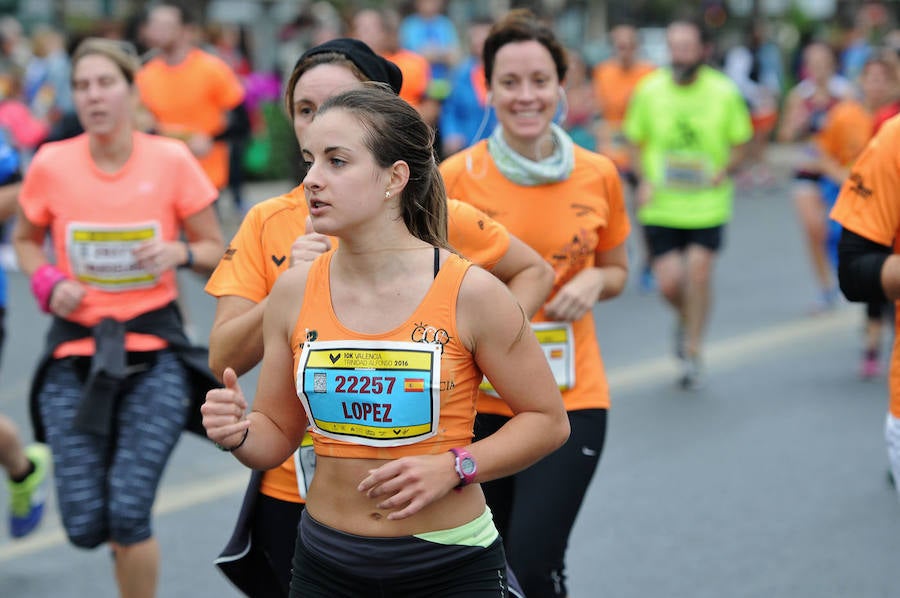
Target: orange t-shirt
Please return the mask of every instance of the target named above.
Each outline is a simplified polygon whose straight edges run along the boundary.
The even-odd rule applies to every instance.
[[[418,107],[425,96],[431,79],[431,69],[427,59],[416,53],[403,48],[392,54],[387,54],[382,57],[397,65],[403,76],[403,80],[399,96],[414,107]]]
[[[136,80],[140,93],[141,100],[156,120],[160,134],[185,139],[193,133],[201,133],[215,137],[227,127],[227,113],[243,101],[244,93],[242,84],[228,65],[217,57],[198,49],[192,49],[181,63],[169,66],[160,56],[152,59],[138,72]],[[199,159],[206,174],[218,189],[224,188],[228,179],[228,148],[226,142],[215,142],[210,153]]]
[[[817,135],[816,142],[821,151],[834,159],[842,166],[849,166],[861,153],[872,136],[874,128],[874,116],[859,103],[850,99],[839,103],[828,112],[824,126]]]
[[[845,228],[878,244],[892,246],[895,254],[900,253],[900,204],[897,200],[897,191],[900,187],[900,116],[895,116],[884,124],[853,165],[850,176],[844,183],[830,216]],[[900,419],[900,334],[895,333],[889,377],[890,399],[890,413]],[[900,333],[900,302],[896,302],[895,330]]]
[[[302,307],[291,339],[298,396],[304,391],[309,399],[310,426],[316,421],[323,426],[322,433],[312,428],[313,445],[317,455],[342,458],[393,459],[408,455],[438,454],[470,443],[473,436],[476,394],[482,375],[471,353],[461,342],[457,329],[456,305],[460,287],[471,263],[452,253],[443,263],[425,297],[405,322],[392,330],[379,334],[364,334],[344,327],[333,310],[330,289],[330,263],[333,251],[317,258],[309,271]],[[341,341],[344,348],[335,356],[334,349],[323,351],[323,362],[313,369],[313,358],[308,362],[313,372],[300,373],[301,353],[310,335],[316,337],[310,348],[324,341]],[[377,438],[376,446],[328,437],[328,433],[338,433],[353,437]],[[379,349],[381,341],[397,341],[418,347],[412,351],[402,348]],[[439,359],[439,379],[435,376],[433,387],[429,382],[434,372],[427,364]],[[376,407],[368,412],[361,406],[365,396]],[[401,446],[388,446],[396,438],[405,438],[408,443]],[[334,369],[351,375],[330,376],[322,372]],[[419,428],[434,430],[434,436],[425,437]],[[366,364],[345,361],[347,357],[365,360]],[[362,390],[355,398],[353,394],[355,384]],[[379,431],[387,431],[387,440],[380,436]],[[322,393],[333,393],[323,400]]]
[[[290,249],[297,237],[304,234],[308,208],[302,185],[281,196],[264,201],[251,208],[208,282],[205,291],[216,297],[231,295],[242,297],[258,303],[268,296],[278,276],[290,267]],[[505,228],[494,220],[468,204],[454,200],[448,200],[448,236],[451,245],[469,260],[489,270],[504,256],[509,246],[509,235]],[[278,467],[264,473],[260,492],[282,501],[303,502],[298,493],[298,483],[293,456]],[[333,246],[337,245],[337,239],[332,239]]]
[[[527,187],[512,183],[500,173],[487,151],[487,141],[482,141],[471,148],[448,158],[440,166],[449,195],[471,203],[507,227],[510,232],[532,247],[555,268],[556,278],[553,294],[582,270],[594,266],[596,253],[615,248],[626,240],[630,230],[619,178],[614,164],[606,157],[575,146],[575,168],[567,180],[557,183]],[[574,386],[562,393],[567,410],[609,408],[609,392],[595,332],[593,315],[590,311],[572,324],[574,340]],[[511,415],[511,410],[500,399],[481,393],[478,404],[479,412]],[[547,322],[541,310],[532,322]]]
[[[596,65],[593,70],[593,82],[595,97],[598,102],[603,118],[613,123],[619,124],[624,120],[630,98],[634,89],[643,77],[657,68],[652,63],[639,62],[626,70],[615,60],[607,60]]]
[[[134,132],[132,155],[118,172],[111,174],[99,170],[90,155],[88,135],[84,134],[67,140],[43,145],[35,156],[25,177],[19,200],[25,215],[34,225],[49,228],[58,267],[63,273],[82,282],[87,290],[84,299],[68,319],[84,326],[95,326],[104,316],[123,321],[164,306],[176,298],[177,291],[174,271],[167,271],[157,278],[136,266],[131,253],[136,244],[147,239],[177,240],[183,220],[211,204],[218,195],[195,159],[181,141]],[[83,339],[62,346],[56,356],[93,354],[94,339]],[[129,335],[126,346],[130,350],[153,350],[165,345],[160,339]]]
[[[656,68],[652,63],[637,62],[626,71],[617,60],[610,59],[596,65],[593,70],[592,79],[595,97],[602,117],[609,130],[609,139],[601,142],[598,151],[611,158],[620,169],[630,169],[630,155],[621,128],[632,93],[641,79]]]

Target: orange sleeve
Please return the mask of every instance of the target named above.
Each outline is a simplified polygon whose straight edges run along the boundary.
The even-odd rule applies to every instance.
[[[851,174],[844,183],[831,214],[832,218],[853,232],[882,245],[892,246],[900,225],[900,204],[897,200],[897,191],[900,187],[900,118],[895,118],[882,128],[878,135],[871,141],[853,166]]]
[[[630,233],[631,227],[627,212],[620,178],[614,165],[609,159],[601,156],[603,161],[600,165],[604,172],[605,192],[609,210],[606,227],[600,230],[599,239],[596,250],[598,252],[610,250],[624,243]]]
[[[264,253],[261,243],[262,223],[259,210],[251,209],[243,220],[239,228],[205,287],[206,292],[215,297],[234,295],[259,303],[268,295],[269,290],[267,282]]]
[[[464,257],[470,261],[484,268],[489,270],[501,260],[508,250],[510,239],[507,229],[501,224],[473,206],[461,201],[448,199],[448,235],[450,244]]]

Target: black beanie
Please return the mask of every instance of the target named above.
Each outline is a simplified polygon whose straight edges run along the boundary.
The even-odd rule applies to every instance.
[[[336,53],[344,56],[359,68],[370,80],[388,84],[395,94],[399,94],[402,84],[402,73],[396,64],[374,53],[370,47],[360,40],[349,38],[338,38],[326,42],[309,49],[301,55],[294,67],[296,69],[299,64],[307,58],[314,55],[326,53]]]

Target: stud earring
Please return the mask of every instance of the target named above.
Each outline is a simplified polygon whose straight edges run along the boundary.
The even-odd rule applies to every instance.
[[[386,190],[385,193],[385,199],[389,199],[391,196],[391,195],[390,191]]]

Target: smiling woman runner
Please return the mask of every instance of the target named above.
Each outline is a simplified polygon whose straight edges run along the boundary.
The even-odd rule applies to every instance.
[[[222,250],[221,234],[212,205],[217,193],[184,143],[134,131],[133,122],[137,96],[133,81],[139,60],[116,41],[89,39],[80,44],[73,55],[72,89],[77,114],[86,132],[76,138],[44,145],[34,158],[24,180],[14,241],[20,266],[29,278],[40,309],[53,315],[47,350],[31,394],[40,439],[42,425],[52,451],[60,511],[69,540],[78,547],[93,548],[108,541],[113,548],[116,577],[122,597],[155,596],[160,554],[151,529],[151,509],[163,469],[191,413],[188,400],[194,370],[206,372],[203,356],[196,364],[176,306],[175,268],[184,267],[210,271]],[[51,235],[56,262],[51,264],[43,248],[46,235]],[[183,230],[188,242],[178,239]]]
[[[499,124],[490,138],[452,156],[440,166],[449,194],[493,215],[552,264],[557,275],[553,293],[532,322],[552,366],[567,409],[572,432],[565,446],[546,459],[512,477],[491,482],[484,490],[506,547],[510,564],[528,597],[567,596],[565,581],[565,552],[569,535],[602,452],[610,397],[597,341],[592,310],[596,302],[618,296],[628,278],[625,242],[630,229],[616,168],[610,159],[575,146],[567,134],[552,121],[561,100],[566,67],[565,51],[549,28],[528,11],[514,10],[494,26],[484,45],[485,76]],[[511,412],[486,386],[478,401],[476,438],[485,438],[508,423]]]
[[[310,424],[318,462],[297,540],[291,596],[377,595],[456,596],[495,596],[507,593],[503,548],[478,483],[516,472],[556,449],[567,438],[568,426],[558,389],[536,339],[528,333],[526,316],[500,281],[446,249],[446,196],[432,148],[433,132],[413,108],[392,93],[368,87],[339,94],[323,103],[303,139],[302,154],[309,167],[304,186],[315,231],[340,238],[337,249],[287,271],[276,281],[264,313],[265,356],[253,408],[250,414],[233,370],[225,369],[225,389],[210,391],[202,411],[208,434],[250,468],[265,469],[279,464],[298,447]],[[475,395],[483,372],[515,414],[496,434],[472,445]],[[409,340],[422,325],[442,332],[433,339]]]
[[[312,260],[338,243],[336,239],[313,231],[307,224],[308,208],[302,184],[283,195],[259,203],[250,210],[205,289],[219,300],[210,340],[210,367],[219,377],[227,364],[241,375],[257,364],[262,357],[262,315],[268,296],[278,276],[295,265]],[[288,594],[296,530],[316,461],[309,437],[301,449],[276,468],[252,474],[235,531],[216,563],[234,584],[252,598],[280,598]],[[450,244],[462,255],[504,281],[529,315],[541,307],[553,284],[553,271],[540,255],[479,210],[456,200],[448,200],[448,235]],[[359,40],[339,38],[310,49],[299,58],[286,85],[285,104],[299,142],[321,103],[338,92],[361,87],[363,80],[385,83],[397,94],[403,82],[399,67],[377,55]]]

